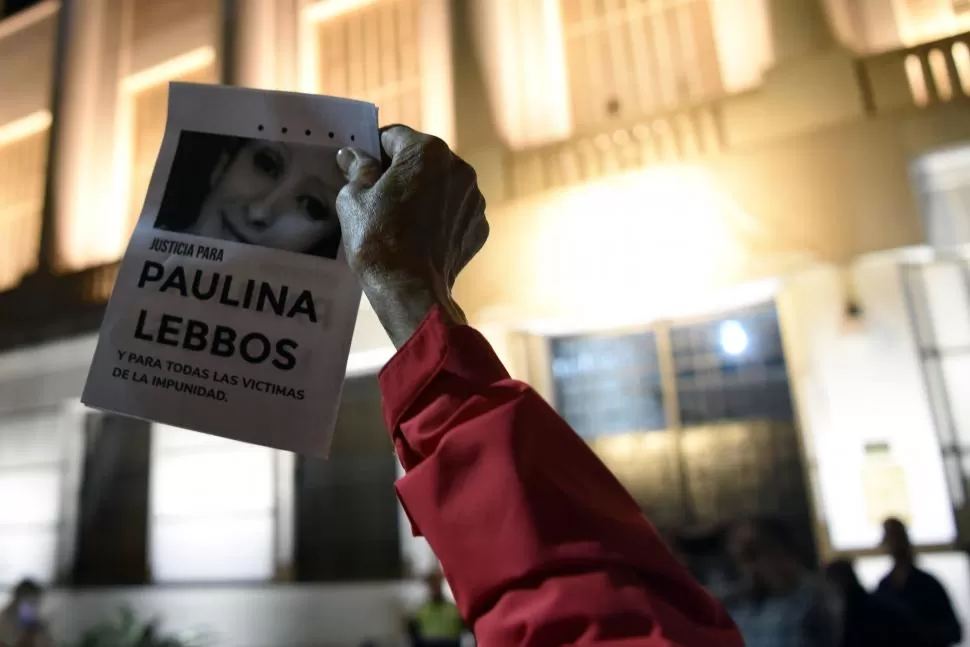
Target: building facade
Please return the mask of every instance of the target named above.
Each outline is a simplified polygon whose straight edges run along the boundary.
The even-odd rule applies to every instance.
[[[420,592],[410,578],[434,563],[425,545],[412,539],[390,488],[397,471],[380,418],[375,373],[394,351],[367,304],[360,308],[332,460],[326,463],[85,410],[78,400],[116,268],[141,204],[164,128],[167,82],[179,80],[354,96],[378,103],[383,123],[404,122],[440,136],[476,167],[489,207],[492,239],[458,282],[457,299],[517,376],[531,382],[593,446],[663,530],[762,512],[782,513],[800,530],[813,560],[852,554],[869,582],[887,565],[876,553],[882,517],[905,517],[927,567],[944,577],[961,609],[970,608],[970,569],[963,548],[970,537],[970,398],[970,197],[970,5],[957,0],[43,0],[8,4],[0,33],[0,260],[0,586],[27,575],[52,583],[55,629],[66,638],[125,603],[179,627],[206,627],[232,646],[352,644],[369,637],[394,643],[402,611]]]

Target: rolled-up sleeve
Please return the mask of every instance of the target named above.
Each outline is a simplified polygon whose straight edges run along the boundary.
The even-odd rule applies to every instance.
[[[632,498],[574,431],[529,386],[511,379],[485,339],[471,327],[447,327],[435,310],[380,374],[386,420],[397,453],[407,472],[396,487],[415,534],[425,536],[440,560],[461,611],[482,646],[642,645],[647,646],[743,647],[742,639],[719,603],[703,590],[673,557]]]

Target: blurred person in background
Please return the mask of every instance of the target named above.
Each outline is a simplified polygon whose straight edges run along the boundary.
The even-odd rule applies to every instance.
[[[835,560],[826,567],[826,577],[832,587],[839,595],[842,626],[842,647],[915,647],[922,644],[915,622],[908,610],[881,595],[868,593],[859,581],[852,564],[847,560]]]
[[[12,592],[11,600],[7,606],[0,614],[0,647],[53,647],[54,643],[46,625],[41,616],[41,607],[43,599],[43,588],[33,580],[25,579],[16,585]]]
[[[740,521],[729,531],[727,547],[738,577],[729,593],[723,598],[728,611],[741,631],[747,647],[831,647],[839,644],[839,621],[835,597],[818,577],[802,564],[798,557],[795,543],[787,524],[769,517]]]
[[[481,647],[560,647],[573,644],[654,647],[742,647],[741,636],[725,611],[672,555],[631,496],[588,446],[533,388],[511,377],[485,338],[471,326],[451,293],[458,275],[484,245],[488,235],[484,198],[478,188],[476,172],[441,140],[403,126],[391,126],[381,130],[381,144],[389,166],[355,148],[340,149],[336,158],[349,183],[340,190],[336,204],[346,259],[397,352],[379,374],[383,411],[395,451],[406,473],[395,485],[415,535],[425,536],[441,564],[459,610]],[[623,231],[603,231],[602,235],[620,237]]]
[[[433,573],[426,576],[427,597],[425,601],[418,609],[408,626],[412,647],[460,647],[465,627],[457,606],[445,597],[443,577],[438,573]]]
[[[921,644],[927,647],[946,647],[959,644],[962,640],[962,627],[956,616],[949,597],[944,587],[934,576],[916,566],[913,548],[905,525],[898,518],[889,518],[883,523],[884,536],[883,545],[893,560],[893,568],[878,584],[878,593],[910,611],[917,623],[922,637]]]

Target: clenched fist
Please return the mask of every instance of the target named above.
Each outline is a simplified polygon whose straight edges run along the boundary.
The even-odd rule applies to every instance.
[[[337,161],[349,181],[338,196],[336,205],[349,266],[360,278],[363,289],[395,346],[399,347],[409,338],[436,304],[447,322],[456,325],[466,323],[464,315],[452,297],[452,289],[458,274],[482,247],[488,236],[484,199],[478,187],[475,170],[452,152],[442,140],[397,124],[381,130],[381,144],[391,163],[385,172],[379,162],[358,149],[350,148],[339,151]]]

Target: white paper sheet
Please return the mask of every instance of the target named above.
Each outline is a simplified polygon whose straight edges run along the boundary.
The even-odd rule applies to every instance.
[[[359,285],[344,260],[334,203],[344,180],[335,160],[338,148],[353,145],[380,159],[376,106],[367,103],[328,97],[204,85],[176,83],[170,86],[167,127],[142,211],[125,254],[107,310],[82,400],[88,406],[238,440],[323,457],[328,451],[361,293]]]

